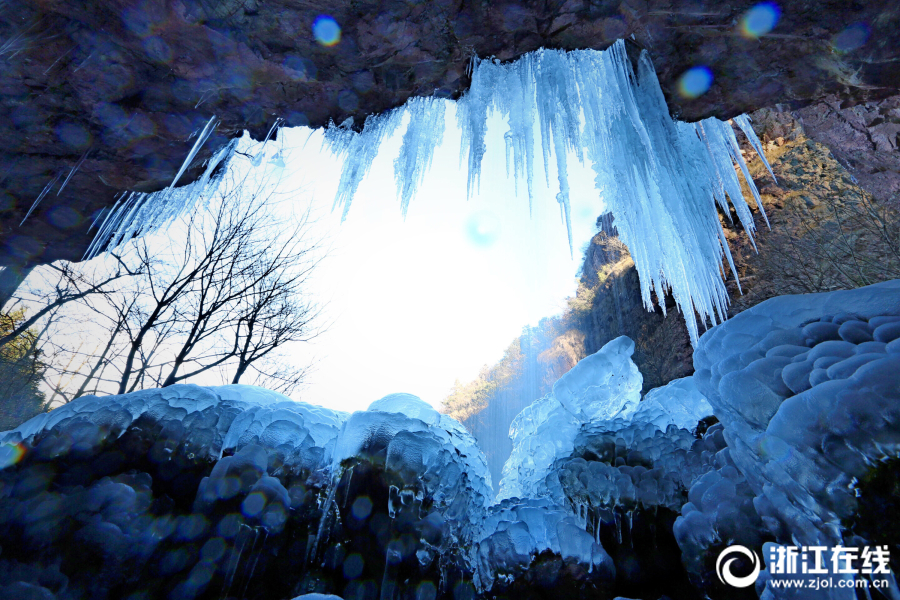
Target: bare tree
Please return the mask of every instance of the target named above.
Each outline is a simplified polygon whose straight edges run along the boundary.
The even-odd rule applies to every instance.
[[[138,274],[125,264],[117,254],[111,254],[117,267],[111,272],[93,277],[69,263],[55,263],[45,266],[49,273],[57,275],[57,280],[52,290],[48,293],[41,294],[40,307],[27,318],[17,323],[15,327],[0,334],[0,349],[22,335],[41,321],[67,304],[73,302],[83,301],[99,294],[103,294],[115,281]],[[12,297],[16,301],[14,306],[26,299],[18,293]]]
[[[75,384],[50,386],[67,401],[102,389],[122,394],[147,387],[163,387],[217,374],[227,383],[253,382],[290,394],[302,381],[307,369],[290,363],[288,348],[316,337],[319,308],[306,293],[307,281],[321,258],[320,245],[312,237],[310,211],[288,214],[264,182],[250,191],[246,182],[232,181],[220,198],[207,204],[170,229],[171,245],[151,237],[132,241],[132,250],[115,259],[129,266],[129,280],[112,282],[100,293],[82,299],[81,306],[92,326],[91,344],[70,345],[58,354],[69,356],[53,368],[57,381]]]

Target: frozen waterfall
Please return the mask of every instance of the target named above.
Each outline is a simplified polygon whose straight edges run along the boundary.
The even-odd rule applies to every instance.
[[[456,117],[462,136],[460,159],[468,165],[468,194],[479,189],[489,115],[497,111],[509,125],[504,137],[508,175],[522,181],[531,203],[538,137],[545,175],[555,168],[559,192],[556,196],[572,242],[567,161],[573,156],[580,162],[588,161],[595,174],[595,187],[632,254],[640,277],[642,298],[647,309],[653,308],[651,291],[659,298],[669,291],[686,318],[691,340],[696,345],[700,331],[695,315],[714,324],[724,317],[728,300],[722,274],[723,257],[735,270],[715,206],[730,216],[729,200],[751,240],[756,225],[744,199],[735,166],[739,168],[764,218],[764,212],[731,125],[713,118],[695,123],[682,123],[671,119],[649,55],[643,51],[633,66],[621,40],[605,51],[538,50],[505,65],[494,59],[474,60],[471,67],[472,83],[467,93],[457,102]],[[360,132],[353,129],[353,118],[325,130],[325,145],[344,163],[333,207],[346,216],[359,185],[367,175],[383,141],[407,122],[394,172],[403,214],[444,138],[447,100],[435,97],[415,97],[399,108],[367,118]],[[155,193],[126,195],[96,223],[98,232],[86,258],[138,235],[155,230],[214,193],[220,172],[234,151],[234,141],[211,157],[201,179],[185,187]],[[734,119],[758,153],[761,147],[745,114]],[[181,171],[186,168],[210,133],[211,120],[199,135]]]
[[[648,54],[642,53],[633,69],[622,40],[604,52],[539,50],[506,65],[491,59],[473,61],[471,90],[457,102],[457,121],[462,133],[461,161],[468,163],[468,194],[475,192],[480,182],[488,115],[497,110],[509,125],[505,136],[508,175],[523,179],[531,201],[537,128],[545,173],[549,173],[553,157],[560,191],[557,195],[571,237],[567,160],[572,154],[580,161],[588,160],[595,174],[595,187],[615,218],[621,238],[628,245],[640,276],[643,302],[652,308],[651,290],[660,298],[669,290],[686,318],[692,341],[696,344],[700,332],[693,313],[716,324],[724,315],[728,300],[721,269],[723,257],[734,267],[715,207],[729,214],[729,199],[750,239],[756,227],[734,166],[739,167],[762,213],[758,193],[741,155],[734,131],[729,124],[713,118],[691,124],[672,120]],[[398,109],[367,119],[361,132],[354,132],[349,122],[326,131],[327,145],[346,161],[334,204],[346,214],[356,188],[370,167],[381,142],[401,124],[403,112],[411,113],[394,171],[404,211],[443,136],[442,98],[417,98]],[[735,120],[757,151],[761,148],[745,114]]]

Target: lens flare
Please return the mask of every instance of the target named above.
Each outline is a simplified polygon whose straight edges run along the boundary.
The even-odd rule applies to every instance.
[[[337,22],[332,17],[325,15],[321,15],[316,18],[312,28],[314,36],[317,42],[324,46],[329,47],[336,45],[340,41],[341,33],[341,29]]]
[[[869,40],[870,31],[867,25],[863,23],[857,23],[846,28],[833,38],[832,45],[835,50],[841,52],[849,52],[857,49],[863,46]]]
[[[678,93],[683,97],[689,99],[694,99],[706,93],[710,88],[713,81],[713,75],[711,70],[705,66],[698,66],[690,69],[683,74],[678,82]]]
[[[739,26],[739,30],[742,36],[749,39],[756,39],[770,32],[776,25],[780,17],[780,9],[777,4],[770,2],[765,2],[756,5],[747,11],[740,20]]]
[[[496,242],[500,235],[501,227],[500,219],[494,213],[487,211],[482,211],[471,215],[467,221],[466,227],[469,240],[476,246],[485,248],[491,246]]]
[[[0,444],[0,470],[1,470],[14,465],[21,461],[27,451],[22,443],[17,444]]]

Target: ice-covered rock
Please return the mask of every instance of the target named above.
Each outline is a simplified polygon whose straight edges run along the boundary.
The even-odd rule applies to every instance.
[[[10,583],[15,591],[44,577],[40,561],[63,557],[66,575],[80,591],[74,597],[108,598],[112,589],[139,591],[147,597],[258,597],[261,589],[342,591],[345,576],[365,582],[376,576],[381,589],[406,595],[410,573],[449,587],[470,576],[475,560],[465,561],[471,531],[482,522],[491,487],[486,462],[470,434],[458,423],[411,395],[395,394],[374,402],[369,410],[350,415],[296,402],[279,394],[247,386],[204,387],[183,385],[116,396],[82,398],[1,435],[6,461],[0,471],[0,536],[4,536],[4,556],[0,563],[0,593]],[[265,579],[289,566],[296,579],[265,584]],[[23,560],[28,564],[6,578],[7,561]],[[320,582],[311,588],[298,585],[303,577]],[[347,557],[343,543],[357,549]]]
[[[439,413],[418,397],[408,394],[392,394],[370,404],[369,410],[353,413],[345,423],[340,433],[333,457],[333,470],[337,474],[343,462],[365,456],[375,455],[383,458],[386,470],[405,475],[404,481],[411,492],[425,495],[445,512],[444,517],[455,522],[477,522],[492,495],[490,476],[484,455],[478,447],[473,436],[455,420]]]
[[[626,429],[634,422],[637,429],[645,429],[651,437],[661,435],[671,425],[689,432],[695,429],[701,419],[712,415],[712,408],[689,376],[652,391],[640,402],[641,376],[630,357],[635,346],[631,340],[623,336],[608,343],[598,352],[584,359],[555,383],[552,392],[525,408],[513,421],[510,431],[514,449],[504,468],[504,477],[500,484],[499,498],[546,496],[549,492],[545,479],[555,461],[569,457],[574,450],[576,437],[591,431],[613,432]]]
[[[224,452],[236,451],[250,444],[262,444],[292,468],[319,469],[328,466],[338,434],[348,414],[292,400],[283,395],[259,387],[243,385],[208,387],[187,384],[104,397],[84,396],[54,410],[37,416],[11,431],[0,434],[0,443],[15,444],[47,432],[75,432],[77,423],[90,424],[94,429],[79,428],[86,436],[90,430],[94,436],[120,435],[141,416],[146,416],[165,427],[182,428],[185,432],[185,442],[212,459],[219,459]]]
[[[635,411],[640,398],[638,393],[643,379],[630,358],[634,351],[634,342],[625,336],[621,336],[605,344],[600,351],[581,360],[552,386],[552,396],[582,423],[626,417]]]
[[[547,494],[544,479],[554,461],[571,453],[581,424],[628,416],[635,411],[640,400],[642,376],[631,359],[635,345],[629,338],[622,336],[607,343],[596,353],[582,360],[554,384],[552,392],[527,407],[516,416],[510,428],[513,450],[504,467],[498,498],[538,498]]]
[[[774,298],[742,313],[704,335],[694,355],[695,381],[723,424],[731,460],[754,494],[753,505],[765,525],[765,533],[786,544],[835,546],[846,543],[845,520],[856,514],[858,486],[880,463],[900,455],[900,343],[900,281],[891,281],[853,290]],[[708,514],[734,503],[724,497],[705,502],[702,512]],[[766,595],[783,598],[787,591],[766,588]],[[843,592],[835,590],[822,593],[838,599]],[[878,539],[880,531],[867,531],[866,535]],[[877,540],[855,538],[856,545]],[[698,530],[692,525],[683,525],[683,530]]]
[[[492,506],[472,535],[473,550],[477,553],[475,574],[477,587],[482,590],[491,590],[496,583],[509,583],[524,574],[540,554],[547,552],[584,567],[597,581],[608,583],[615,579],[615,568],[609,555],[597,541],[564,509],[545,499],[531,499],[527,500],[511,499]]]
[[[663,431],[671,424],[681,429],[690,431],[696,428],[699,421],[714,414],[713,410],[707,399],[698,389],[693,377],[685,377],[671,382],[666,385],[654,389],[647,393],[631,417],[632,421],[651,423]]]

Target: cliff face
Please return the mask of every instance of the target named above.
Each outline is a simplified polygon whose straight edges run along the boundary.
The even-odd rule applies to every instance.
[[[79,260],[90,240],[89,223],[122,190],[154,191],[170,184],[193,143],[190,137],[214,115],[220,123],[180,182],[196,179],[202,161],[245,128],[261,139],[279,116],[289,125],[320,126],[354,116],[358,127],[366,116],[400,105],[411,95],[457,96],[467,89],[466,67],[473,56],[510,60],[539,48],[602,49],[622,37],[651,52],[672,112],[688,121],[712,115],[724,117],[781,102],[797,107],[832,94],[853,102],[890,95],[900,88],[900,72],[894,66],[900,53],[896,3],[883,0],[864,2],[793,0],[781,1],[781,18],[773,31],[756,40],[741,20],[754,0],[670,2],[661,0],[475,1],[368,1],[148,0],[136,4],[117,0],[7,0],[0,21],[0,159],[0,264],[21,268],[58,259]],[[693,100],[678,94],[678,81],[687,68],[708,65],[716,79],[708,93]],[[341,29],[314,36],[313,26],[321,15],[330,15]],[[45,189],[52,190],[23,225],[24,215]]]
[[[900,207],[900,96],[894,96],[879,102],[866,102],[857,104],[843,101],[838,96],[829,96],[825,101],[794,112],[806,136],[830,149],[833,155],[855,178],[861,187],[873,195],[875,199],[889,204],[896,208]]]
[[[896,194],[890,192],[896,152],[872,132],[885,131],[868,119],[866,142],[857,136],[842,137],[851,120],[841,115],[891,114],[900,97],[885,101],[839,111],[826,103],[797,111],[763,109],[751,115],[778,184],[774,183],[758,157],[747,163],[759,191],[769,221],[767,225],[747,188],[745,197],[755,211],[757,253],[734,216],[720,215],[739,275],[741,292],[731,273],[727,282],[732,301],[729,318],[778,295],[849,289],[900,277],[900,223]],[[498,477],[510,450],[505,432],[518,411],[549,391],[553,382],[578,362],[621,334],[635,340],[634,360],[644,377],[643,392],[693,373],[692,350],[683,318],[667,296],[667,318],[654,296],[655,311],[647,312],[642,303],[637,272],[626,248],[615,235],[597,234],[586,251],[580,286],[563,315],[543,320],[535,330],[529,330],[510,347],[530,348],[529,360],[509,360],[510,354],[499,364],[484,370],[479,381],[491,382],[476,399],[469,386],[458,386],[446,408],[461,420],[484,447],[494,478]],[[857,180],[835,157],[849,157],[860,176]],[[828,115],[815,121],[809,138],[805,124],[814,115]],[[810,136],[836,142],[834,151]],[[889,165],[872,174],[866,165]]]

